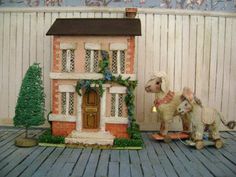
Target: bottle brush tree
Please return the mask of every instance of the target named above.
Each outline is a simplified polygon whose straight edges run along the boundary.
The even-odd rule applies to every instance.
[[[42,70],[38,63],[34,63],[34,64],[30,66],[26,73],[22,82],[15,110],[14,125],[17,127],[24,127],[26,131],[25,136],[25,138],[28,138],[28,131],[29,127],[34,126],[42,125],[44,123],[45,119],[44,115],[45,111],[45,97],[43,83],[41,76],[42,76]]]

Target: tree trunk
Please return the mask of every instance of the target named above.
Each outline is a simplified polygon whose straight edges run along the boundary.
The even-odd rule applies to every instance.
[[[26,127],[25,130],[25,138],[28,138],[28,127]]]

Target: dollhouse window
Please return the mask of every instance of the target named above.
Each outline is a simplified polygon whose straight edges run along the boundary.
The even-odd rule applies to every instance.
[[[75,50],[77,46],[75,43],[61,43],[60,46],[60,48],[62,52],[62,72],[74,72],[75,66]]]
[[[74,95],[75,90],[74,86],[70,85],[60,85],[59,88],[59,92],[61,92],[61,114],[68,115],[73,115],[74,113],[74,103],[75,93]]]
[[[62,72],[73,72],[74,70],[74,50],[70,50],[68,49],[66,50],[62,50]]]
[[[89,43],[85,43],[85,72],[98,72],[99,58],[99,50],[101,50],[101,48],[100,44]]]
[[[111,99],[111,117],[122,117],[123,113],[123,108],[125,95],[126,91],[126,87],[112,87],[111,89],[110,87]]]
[[[112,51],[112,55],[111,68],[112,73],[117,74],[124,74],[125,72],[125,51],[127,48],[127,44],[119,43],[114,43],[110,44],[110,50]]]
[[[112,94],[111,99],[111,117],[122,117],[123,113],[123,108],[124,98],[124,94]]]

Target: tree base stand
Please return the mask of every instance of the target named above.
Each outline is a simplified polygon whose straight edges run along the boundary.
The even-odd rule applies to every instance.
[[[15,145],[19,147],[31,147],[39,145],[38,144],[37,140],[28,138],[19,138],[15,140]]]

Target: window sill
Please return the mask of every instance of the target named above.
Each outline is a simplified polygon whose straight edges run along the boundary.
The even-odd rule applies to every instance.
[[[53,121],[68,122],[76,122],[76,116],[75,116],[67,115],[69,116],[60,114],[57,115],[55,114],[50,114],[49,117],[49,121]]]

